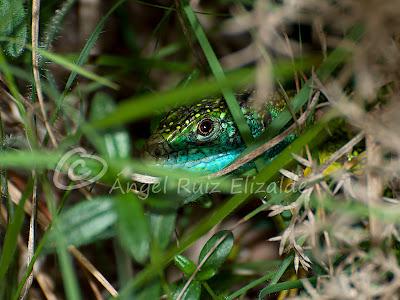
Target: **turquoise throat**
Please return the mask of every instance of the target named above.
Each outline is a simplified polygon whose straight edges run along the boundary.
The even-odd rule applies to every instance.
[[[209,174],[222,170],[234,161],[244,151],[245,146],[237,127],[229,111],[224,99],[220,98],[202,99],[199,103],[188,106],[183,106],[169,112],[161,121],[158,127],[146,143],[146,152],[160,165],[172,168],[177,168]],[[238,95],[241,109],[253,136],[257,137],[267,130],[270,123],[280,112],[286,104],[281,98],[276,96],[268,102],[264,110],[258,112],[249,106],[247,100],[249,94]],[[279,145],[264,154],[264,159],[269,160],[287,143]]]

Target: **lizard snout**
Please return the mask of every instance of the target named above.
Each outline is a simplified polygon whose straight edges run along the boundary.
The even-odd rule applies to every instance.
[[[157,159],[167,157],[169,152],[170,146],[169,148],[168,144],[162,136],[163,135],[157,134],[153,134],[146,143],[145,147],[145,151],[152,157]]]

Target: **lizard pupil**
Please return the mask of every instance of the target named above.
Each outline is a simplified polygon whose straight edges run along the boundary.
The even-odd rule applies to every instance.
[[[214,127],[213,122],[211,119],[204,119],[199,122],[197,130],[200,135],[205,136],[209,135],[212,131]]]

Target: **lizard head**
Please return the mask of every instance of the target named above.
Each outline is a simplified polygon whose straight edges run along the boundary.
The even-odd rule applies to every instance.
[[[209,172],[214,172],[223,168],[229,164],[240,155],[244,148],[244,145],[237,127],[228,109],[224,99],[220,98],[204,99],[203,100],[190,106],[183,106],[169,112],[160,122],[158,127],[149,139],[146,145],[146,151],[151,157],[156,159],[160,164],[172,167]],[[245,102],[241,102],[240,106],[253,135],[255,137],[262,133],[266,125],[265,123],[266,117],[264,113],[259,113],[254,110],[249,108]]]

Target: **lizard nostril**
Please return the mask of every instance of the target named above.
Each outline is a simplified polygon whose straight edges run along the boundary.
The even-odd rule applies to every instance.
[[[154,148],[153,155],[153,156],[158,157],[162,155],[162,151],[158,148],[156,148],[155,150]]]
[[[161,135],[156,134],[149,138],[147,142],[144,150],[154,158],[159,159],[157,158],[161,158],[164,156],[168,153],[167,146],[166,142]]]

